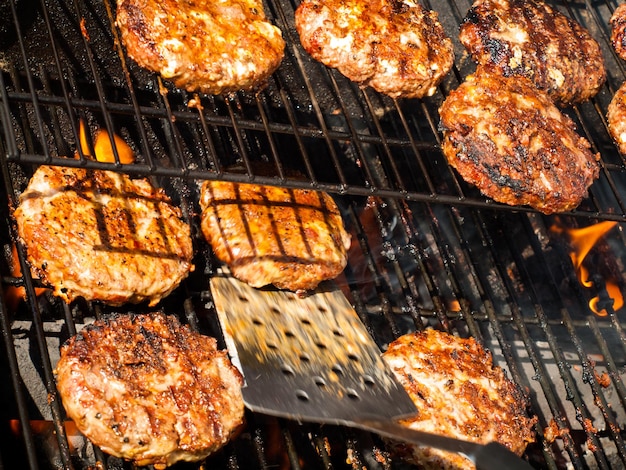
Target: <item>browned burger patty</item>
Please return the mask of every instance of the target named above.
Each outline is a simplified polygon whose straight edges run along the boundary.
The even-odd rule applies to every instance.
[[[393,97],[421,97],[431,95],[435,92],[436,87],[452,67],[454,58],[452,43],[439,22],[437,12],[425,10],[419,3],[409,0],[303,0],[295,12],[295,23],[304,49],[314,58],[329,67],[335,68],[348,78],[364,86],[368,85],[380,92]]]
[[[571,210],[579,205],[599,172],[598,155],[592,154],[588,141],[576,133],[573,121],[559,111],[546,94],[538,90],[526,77],[506,77],[480,67],[477,71],[447,97],[439,110],[443,135],[442,150],[448,161],[466,181],[478,187],[485,196],[510,205],[528,205],[546,214]]]
[[[224,445],[243,422],[244,405],[241,393],[243,377],[230,362],[225,352],[217,349],[215,339],[191,331],[174,317],[161,314],[119,315],[88,325],[61,347],[61,356],[56,368],[58,389],[68,416],[74,420],[78,429],[105,452],[132,461],[138,466],[153,464],[157,468],[163,468],[176,462],[201,460]]]
[[[599,45],[581,25],[542,2],[534,0],[475,0],[460,28],[460,40],[478,64],[491,64],[495,70],[506,76],[520,75],[531,79],[538,88],[546,92],[560,106],[581,102],[595,95],[606,79],[604,62]]]
[[[502,368],[493,365],[491,354],[486,351],[472,338],[464,339],[442,332],[430,329],[425,331],[405,335],[390,344],[383,358],[410,395],[420,413],[416,417],[402,422],[413,429],[480,443],[498,442],[520,456],[528,444],[534,441],[534,428],[537,418],[529,418],[526,410],[529,404],[518,386],[507,378]],[[459,454],[447,452],[427,447],[398,443],[394,445],[396,452],[425,469],[448,469],[453,470],[473,468],[471,462]]]
[[[129,56],[142,66],[174,82],[176,86],[191,91],[215,94],[261,88],[281,63],[285,45],[280,30],[266,20],[261,0],[196,0],[192,1],[172,0],[117,0],[116,24],[121,29],[121,37]]]
[[[626,155],[626,83],[624,83],[616,92],[608,106],[607,115],[607,121],[610,134],[614,140],[621,154]]]
[[[319,191],[288,189],[270,186],[213,181],[206,181],[201,188],[200,204],[202,210],[201,227],[217,258],[227,264],[234,276],[254,287],[260,287],[271,284],[279,288],[299,292],[313,289],[323,280],[334,278],[342,272],[347,262],[347,250],[350,245],[350,235],[345,231],[339,209],[329,195]]]
[[[626,61],[626,3],[625,3],[618,6],[610,19],[611,31],[611,41],[614,48],[620,58]]]
[[[80,296],[88,300],[98,300],[114,305],[147,301],[152,305],[171,292],[193,269],[192,261],[193,249],[189,226],[181,218],[180,210],[172,204],[164,192],[155,188],[147,181],[108,171],[92,171],[84,169],[42,166],[35,173],[21,196],[19,205],[14,214],[17,223],[19,236],[24,244],[33,273],[54,289],[54,294],[69,302]]]

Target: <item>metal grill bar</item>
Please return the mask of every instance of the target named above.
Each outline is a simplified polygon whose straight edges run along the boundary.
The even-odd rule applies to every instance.
[[[292,23],[297,2],[270,0],[268,10],[285,34],[288,44],[284,63],[262,93],[212,97],[190,95],[143,71],[126,58],[114,22],[114,4],[71,0],[40,4],[40,37],[21,22],[16,0],[9,7],[18,38],[0,75],[0,145],[6,208],[14,206],[34,167],[44,163],[124,172],[136,176],[150,176],[180,204],[188,221],[197,213],[196,180],[217,179],[323,190],[335,195],[353,232],[356,249],[344,274],[345,288],[368,329],[382,347],[402,333],[432,325],[473,337],[491,349],[513,379],[530,390],[533,409],[538,415],[538,444],[528,452],[531,462],[542,468],[608,468],[626,465],[626,388],[623,384],[626,344],[622,313],[607,306],[607,318],[595,318],[586,304],[593,293],[578,285],[567,251],[549,232],[555,220],[527,208],[514,208],[489,201],[463,182],[441,156],[437,106],[472,68],[470,61],[459,57],[453,71],[431,99],[397,101],[360,88],[311,60],[300,48]],[[339,468],[347,464],[353,468],[391,469],[398,464],[376,438],[357,431],[292,423],[250,415],[245,433],[210,461],[214,468]],[[3,299],[0,316],[24,454],[30,468],[38,468],[41,450],[28,422],[33,418],[30,387],[21,379],[23,364],[12,329],[15,321],[30,321],[46,393],[54,399],[45,407],[54,425],[61,469],[76,467],[52,375],[56,343],[48,331],[50,321],[63,323],[62,339],[74,334],[87,319],[99,318],[110,311],[101,305],[50,303],[40,305],[21,248],[17,251],[23,276],[14,277],[7,263],[0,263],[3,286],[25,286],[29,303],[18,312],[10,312]],[[566,111],[602,157],[602,171],[583,206],[559,218],[568,226],[587,225],[602,220],[626,221],[626,162],[609,139],[604,113],[611,97],[626,75],[626,67],[611,48],[607,20],[614,9],[612,3],[567,0],[553,4],[592,29],[605,51],[610,74],[606,87],[594,100]],[[214,270],[206,247],[200,247],[199,266],[174,299],[164,301],[163,309],[178,314],[197,331],[218,333],[203,275]],[[85,158],[67,160],[78,149],[78,119],[106,129],[110,137],[120,133],[139,154],[139,162],[129,165],[99,163]],[[430,6],[439,10],[452,36],[470,2],[450,1]],[[95,448],[93,458],[103,469],[126,467]],[[15,232],[9,215],[0,237],[6,252]],[[34,41],[42,41],[52,51],[47,57],[29,56]],[[551,443],[543,432],[553,421],[559,438]],[[605,367],[611,382],[607,387],[593,371]],[[626,253],[616,252],[617,263],[624,266]],[[624,233],[610,235],[624,246]],[[271,171],[257,169],[260,162]]]

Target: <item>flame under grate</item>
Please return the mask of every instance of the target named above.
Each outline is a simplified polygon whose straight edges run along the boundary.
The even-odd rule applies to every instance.
[[[3,243],[1,323],[4,351],[0,365],[6,381],[0,392],[5,404],[0,425],[0,461],[5,468],[85,468],[96,463],[104,468],[130,468],[92,448],[65,421],[62,407],[56,396],[53,373],[60,344],[82,326],[112,309],[79,301],[69,306],[36,291],[38,281],[15,272],[15,262],[25,268],[22,251],[12,252],[11,210],[36,166],[46,163],[111,169],[150,178],[165,189],[190,221],[196,224],[198,180],[223,179],[327,190],[337,199],[354,240],[349,265],[339,281],[381,348],[400,334],[430,325],[478,338],[517,383],[528,389],[538,421],[538,441],[526,454],[536,468],[620,468],[626,466],[626,444],[622,436],[626,425],[626,332],[618,299],[624,289],[624,237],[626,178],[623,160],[608,137],[604,115],[613,93],[626,77],[625,66],[614,54],[608,40],[608,19],[616,4],[567,1],[553,5],[585,25],[600,43],[609,69],[609,81],[594,100],[566,111],[602,156],[602,171],[588,198],[575,212],[548,217],[522,207],[515,209],[486,200],[459,179],[440,153],[437,109],[448,92],[472,69],[454,36],[470,3],[460,1],[429,5],[438,11],[447,32],[455,39],[456,67],[431,99],[396,101],[359,88],[313,61],[300,49],[293,25],[294,3],[270,0],[267,11],[288,40],[285,60],[263,93],[213,97],[185,94],[137,67],[125,57],[112,22],[112,2],[13,0],[0,6],[2,17],[11,20],[0,26],[0,111],[3,184]],[[378,438],[358,431],[301,424],[250,414],[245,433],[206,463],[212,468],[403,468]],[[215,270],[208,247],[197,240],[196,270],[183,286],[159,306],[203,332],[220,337],[206,277]],[[93,133],[99,128],[123,138],[138,157],[134,164],[116,165],[81,158],[68,160],[79,148],[81,119]],[[579,281],[573,243],[563,231],[591,226],[603,221],[618,222],[591,247],[584,261],[588,286]],[[30,302],[16,298],[17,288],[24,288]],[[603,316],[592,313],[592,302]]]

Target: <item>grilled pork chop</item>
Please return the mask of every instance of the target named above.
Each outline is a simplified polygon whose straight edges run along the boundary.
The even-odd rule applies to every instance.
[[[151,465],[159,470],[178,461],[200,461],[224,445],[233,435],[243,422],[244,406],[241,390],[243,382],[241,374],[230,362],[225,352],[217,349],[215,339],[193,332],[186,326],[182,326],[175,317],[161,314],[119,315],[98,321],[86,327],[62,346],[60,359],[56,367],[57,385],[65,409],[80,431],[105,452],[134,462],[138,466]]]
[[[108,171],[93,171],[77,168],[42,166],[35,173],[21,196],[19,205],[14,214],[17,223],[19,236],[26,247],[28,257],[33,273],[54,288],[54,294],[69,302],[80,296],[88,300],[98,300],[114,305],[147,301],[153,306],[171,292],[193,269],[192,261],[193,249],[189,226],[182,220],[180,210],[173,206],[165,193],[156,189],[147,181]]]
[[[434,94],[437,86],[452,67],[454,58],[451,39],[445,34],[436,12],[426,10],[418,3],[411,0],[303,0],[295,12],[295,23],[304,49],[315,59],[330,67],[338,69],[341,73],[353,81],[393,97],[421,97]]]
[[[620,58],[626,61],[626,2],[617,7],[610,19],[611,31],[611,41],[614,48]]]
[[[529,418],[526,410],[529,404],[526,398],[517,385],[508,379],[501,368],[493,365],[491,355],[472,338],[464,339],[436,330],[430,329],[405,335],[392,342],[382,357],[415,403],[419,412],[417,416],[401,423],[414,429],[439,434],[479,443],[498,442],[520,456],[528,444],[534,441],[533,428],[538,418]],[[471,462],[461,455],[426,447],[400,443],[393,443],[394,448],[397,453],[425,469],[462,469],[473,468]]]
[[[469,76],[457,89],[452,91],[439,109],[443,139],[442,150],[448,161],[466,181],[476,186],[487,196],[510,205],[529,205],[546,214],[566,211],[577,207],[587,194],[588,188],[599,173],[598,156],[592,153],[588,141],[576,133],[574,123],[553,104],[545,93],[540,91],[524,76],[506,77],[480,66],[474,74]]]
[[[279,288],[302,293],[313,289],[323,280],[334,278],[342,272],[347,262],[347,250],[350,245],[350,235],[345,231],[339,210],[332,198],[326,193],[309,190],[288,189],[270,186],[213,181],[206,181],[201,188],[200,204],[202,211],[201,227],[217,258],[226,264],[235,277],[255,287],[260,287],[271,284]]]
[[[599,45],[581,25],[539,0],[475,0],[460,28],[460,40],[478,64],[491,64],[495,70],[506,76],[524,76],[532,80],[537,87],[546,92],[560,107],[580,102],[595,95],[606,79],[604,62]]]
[[[160,73],[163,78],[170,80],[178,87],[191,91],[214,94],[262,88],[271,74],[277,69],[283,58],[285,45],[280,30],[267,21],[264,13],[262,0],[222,0],[218,1],[202,0],[191,1],[171,0],[117,0],[116,23],[121,32],[121,37],[129,56],[146,69]]]

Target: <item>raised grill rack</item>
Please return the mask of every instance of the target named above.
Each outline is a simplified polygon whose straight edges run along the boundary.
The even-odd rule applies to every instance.
[[[118,171],[150,178],[168,192],[198,233],[197,180],[218,179],[324,190],[336,197],[355,241],[348,266],[340,281],[381,348],[402,333],[430,325],[473,336],[488,346],[513,379],[529,391],[534,412],[539,416],[537,443],[529,448],[526,456],[536,468],[623,468],[626,464],[626,446],[623,435],[626,424],[626,336],[622,310],[615,312],[604,285],[608,278],[624,288],[624,226],[614,227],[590,254],[593,288],[584,288],[576,278],[567,240],[553,231],[553,226],[582,227],[604,220],[626,223],[626,167],[607,133],[605,114],[609,101],[626,76],[625,66],[610,48],[608,19],[618,4],[610,2],[570,1],[550,4],[584,24],[601,43],[610,79],[595,99],[566,111],[602,158],[602,174],[579,209],[550,218],[527,208],[515,208],[489,201],[457,176],[440,152],[437,107],[473,68],[457,40],[458,26],[470,4],[462,1],[428,5],[438,11],[444,27],[455,42],[456,65],[434,96],[423,100],[393,100],[357,86],[310,59],[300,46],[292,23],[296,2],[271,0],[265,9],[287,39],[286,59],[263,92],[212,97],[187,94],[141,69],[125,56],[113,21],[114,3],[72,0],[11,0],[0,6],[0,13],[10,20],[0,27],[0,142],[3,181],[2,276],[3,301],[0,305],[0,323],[6,355],[0,366],[8,379],[2,392],[6,405],[0,417],[0,463],[7,468],[83,468],[96,462],[104,468],[128,468],[127,464],[103,455],[66,432],[64,412],[56,394],[53,372],[59,345],[85,323],[113,309],[79,301],[69,305],[34,293],[39,281],[11,272],[13,231],[11,211],[34,169],[41,164],[70,165]],[[206,463],[210,468],[405,468],[376,436],[340,428],[303,425],[250,414],[245,432]],[[196,272],[160,307],[203,332],[220,337],[212,308],[207,276],[215,269],[209,247],[197,236]],[[77,150],[78,124],[82,118],[92,130],[99,126],[123,137],[138,154],[138,162],[130,165],[106,164],[82,158],[66,159]],[[15,286],[25,286],[29,302],[13,307],[8,293]],[[594,316],[587,302],[598,295],[608,315]],[[43,421],[54,434],[31,427],[31,421]],[[559,436],[553,443],[543,432],[550,424]],[[23,272],[28,271],[21,247],[16,255]]]

